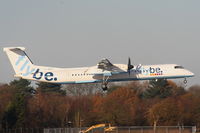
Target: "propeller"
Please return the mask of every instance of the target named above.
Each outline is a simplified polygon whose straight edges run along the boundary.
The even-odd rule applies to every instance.
[[[128,64],[127,71],[129,74],[130,77],[130,70],[134,68],[133,64],[132,66],[131,64],[131,60],[129,56],[128,60]]]

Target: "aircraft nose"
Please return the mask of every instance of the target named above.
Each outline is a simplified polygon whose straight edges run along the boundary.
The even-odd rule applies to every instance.
[[[194,77],[196,75],[190,71],[188,71],[188,75],[191,77]]]

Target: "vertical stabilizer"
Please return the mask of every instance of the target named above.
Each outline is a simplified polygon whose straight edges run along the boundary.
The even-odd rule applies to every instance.
[[[6,53],[11,63],[16,75],[14,76],[20,77],[27,76],[33,72],[34,72],[34,66],[32,62],[25,52],[25,48],[23,47],[7,47],[3,49]]]

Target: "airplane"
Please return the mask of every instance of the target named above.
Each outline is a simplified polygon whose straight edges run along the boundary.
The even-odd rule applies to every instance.
[[[102,59],[97,65],[89,67],[71,68],[62,68],[50,67],[34,65],[31,60],[25,52],[25,47],[7,47],[3,49],[6,53],[10,61],[15,72],[15,77],[19,77],[25,79],[38,81],[45,82],[63,84],[69,84],[92,83],[101,83],[102,89],[107,91],[108,87],[107,86],[109,82],[114,82],[127,81],[138,80],[167,79],[171,79],[184,78],[185,85],[187,82],[186,78],[194,76],[194,73],[186,69],[182,66],[174,64],[149,65],[137,65],[135,66],[131,64],[130,58],[128,58],[128,64],[113,64],[107,59]]]

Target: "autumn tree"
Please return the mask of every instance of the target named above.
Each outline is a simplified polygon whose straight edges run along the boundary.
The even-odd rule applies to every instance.
[[[90,123],[91,125],[100,123],[104,122],[102,120],[102,116],[103,108],[102,108],[104,101],[105,96],[101,93],[97,93],[99,94],[95,94],[92,98],[92,110],[91,108],[89,117]]]
[[[107,94],[108,92],[108,94],[113,92],[113,91],[118,89],[119,88],[123,88],[123,87],[127,88],[132,89],[137,92],[137,94],[140,96],[141,95],[143,91],[147,89],[149,84],[148,83],[148,82],[133,81],[128,81],[126,82],[112,83],[109,88]]]
[[[92,97],[88,95],[84,95],[82,96],[77,96],[79,97],[72,96],[72,100],[73,99],[70,105],[71,105],[70,108],[68,118],[68,120],[73,122],[73,126],[77,127],[86,126],[90,126],[91,124],[90,115],[91,115],[90,113],[92,109],[93,106],[92,101]]]
[[[132,125],[133,121],[133,117],[134,113],[132,109],[134,102],[136,94],[136,92],[135,91],[128,88],[120,88],[114,91],[106,97],[104,101],[103,102],[102,107],[101,111],[102,110],[101,114],[102,116],[102,121],[116,125]]]
[[[46,93],[40,92],[35,95],[29,100],[29,110],[28,119],[32,120],[28,122],[31,127],[64,127],[66,123],[66,117],[68,116],[68,112],[70,107],[69,103],[70,99],[67,97],[59,93]]]
[[[180,119],[179,108],[178,108],[176,100],[172,98],[169,98],[165,99],[158,103],[154,105],[150,108],[149,109],[148,113],[148,117],[147,117],[151,125],[157,126],[155,125],[163,126],[167,126],[178,125],[180,123]]]
[[[147,113],[145,112],[148,112],[149,106],[151,104],[149,100],[148,102],[145,100],[140,98],[138,94],[135,98],[134,103],[132,107],[132,111],[134,112],[133,118],[133,122],[132,125],[141,126],[148,126],[149,124],[148,120],[146,118]]]
[[[200,101],[200,93],[199,89],[200,89],[198,86],[192,86],[186,94],[179,97],[178,108],[180,109],[180,113],[181,123],[183,125],[198,125],[199,127],[200,123],[200,103],[199,105]]]
[[[191,86],[188,90],[190,90],[188,92],[192,94],[194,95],[192,96],[199,97],[200,97],[200,85],[193,85],[195,86]]]

